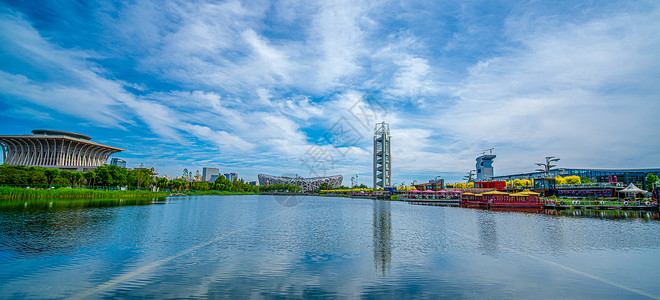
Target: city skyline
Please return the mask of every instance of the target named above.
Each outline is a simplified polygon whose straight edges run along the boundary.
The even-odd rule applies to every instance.
[[[244,3],[237,1],[210,3],[203,1],[160,4],[155,1],[110,4],[104,2],[8,1],[0,5],[0,114],[4,135],[22,135],[38,128],[69,131],[91,136],[95,142],[127,149],[113,156],[125,160],[129,166],[143,165],[156,168],[160,174],[180,176],[183,169],[196,170],[211,167],[240,174],[245,180],[255,180],[259,173],[278,175],[297,173],[304,177],[343,174],[346,179],[358,174],[360,183],[372,183],[373,126],[382,121],[391,125],[394,184],[441,177],[448,182],[461,181],[483,149],[495,148],[494,175],[530,172],[548,155],[561,157],[560,167],[587,168],[638,168],[657,167],[659,143],[654,131],[659,128],[660,36],[660,3],[653,1],[617,2],[557,1],[549,3],[506,1],[483,3],[369,1]]]

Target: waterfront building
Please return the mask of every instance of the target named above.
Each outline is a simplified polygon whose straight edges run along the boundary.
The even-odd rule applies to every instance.
[[[337,188],[341,187],[343,180],[343,176],[339,175],[320,177],[305,178],[299,177],[275,176],[263,174],[259,174],[258,177],[259,185],[282,184],[291,184],[301,186],[303,191],[306,191],[318,189],[325,185],[329,189]]]
[[[492,149],[490,149],[490,154],[485,154],[485,153],[480,156],[476,158],[476,170],[477,172],[476,177],[478,181],[488,181],[494,176],[493,161],[496,157],[496,155],[492,154]]]
[[[68,170],[86,171],[91,170],[106,163],[108,158],[111,154],[123,151],[123,149],[98,143],[91,141],[91,137],[81,134],[69,132],[53,130],[33,130],[31,135],[6,135],[0,136],[0,145],[3,151],[3,163],[11,165],[38,166]]]
[[[226,173],[222,175],[224,176],[224,177],[230,181],[238,180],[238,174],[236,173]]]
[[[217,178],[219,175],[219,169],[217,168],[213,168],[203,167],[202,180],[205,181],[213,182],[215,180],[211,177],[215,176]]]
[[[506,182],[502,181],[475,181],[474,184],[474,188],[481,189],[487,189],[502,190],[506,189]]]
[[[548,177],[552,177],[553,178],[559,176],[563,177],[576,175],[577,176],[594,180],[598,183],[620,183],[623,185],[627,185],[633,183],[646,189],[646,176],[650,173],[660,176],[660,168],[636,169],[583,169],[563,168],[550,170],[548,174],[539,171],[535,172],[523,173],[499,176],[493,176],[490,180],[497,181],[506,181],[518,179],[534,179]]]
[[[373,185],[374,189],[387,187],[391,186],[391,178],[392,174],[391,158],[390,135],[389,124],[384,122],[376,124],[373,141],[374,145],[373,154]]]
[[[424,183],[416,184],[414,185],[417,190],[424,191],[428,190],[437,191],[443,190],[445,186],[444,185],[444,179],[432,179],[434,180],[429,180],[429,182],[428,183]]]
[[[126,161],[118,158],[112,158],[110,164],[112,165],[116,165],[123,168],[126,168]]]
[[[249,181],[248,184],[256,186],[258,185],[258,182],[256,181]]]

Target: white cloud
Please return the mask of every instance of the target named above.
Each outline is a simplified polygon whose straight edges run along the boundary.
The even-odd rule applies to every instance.
[[[367,17],[364,5],[351,1],[334,1],[325,2],[316,16],[311,35],[318,38],[316,49],[322,58],[316,62],[317,81],[313,83],[319,88],[323,90],[341,85],[342,79],[355,74],[361,70],[357,59],[364,54],[364,35],[362,23]]]
[[[438,89],[430,78],[431,70],[427,60],[415,57],[412,57],[396,63],[400,68],[394,76],[394,87],[389,92],[397,96],[409,97],[424,96],[437,93]]]
[[[288,58],[287,54],[269,45],[267,41],[262,37],[258,36],[256,32],[250,29],[243,32],[242,35],[243,39],[249,44],[256,57],[252,63],[255,66],[249,69],[253,70],[260,69],[259,73],[266,73],[273,77],[271,81],[286,84],[289,80],[288,73],[292,71],[293,67]]]
[[[660,54],[656,51],[660,46],[660,39],[657,34],[660,27],[658,10],[643,13],[632,14],[624,13],[605,18],[573,23],[551,24],[544,21],[537,24],[529,19],[508,21],[514,36],[522,45],[506,54],[481,61],[470,69],[470,74],[455,95],[461,100],[439,121],[440,125],[457,139],[469,141],[462,144],[476,144],[481,146],[504,145],[498,150],[517,158],[511,164],[522,171],[527,171],[532,162],[550,154],[563,157],[562,163],[587,167],[648,167],[647,157],[642,157],[643,149],[653,148],[656,143],[651,140],[652,128],[660,128],[660,122],[654,112],[660,111],[660,101],[654,100],[660,91],[657,83],[660,79]],[[639,158],[631,165],[622,158],[633,155]]]
[[[228,149],[242,151],[247,151],[253,149],[254,145],[248,142],[237,136],[228,133],[224,131],[215,131],[206,126],[187,124],[184,127],[187,131],[191,133],[201,140],[205,140],[210,141],[224,149]]]
[[[260,161],[266,170],[302,168],[297,160],[324,132],[343,118],[358,129],[363,138],[335,165],[338,172],[367,174],[371,169],[371,137],[375,122],[386,121],[392,125],[395,166],[399,174],[425,174],[440,171],[468,170],[474,167],[474,156],[485,148],[496,146],[498,170],[527,171],[532,162],[547,154],[561,155],[563,163],[615,167],[628,163],[627,157],[645,157],[625,166],[647,166],[658,155],[648,149],[657,149],[652,128],[658,128],[659,94],[659,9],[615,12],[571,19],[546,12],[529,13],[528,4],[505,20],[500,12],[488,17],[490,23],[480,23],[481,15],[468,4],[464,13],[452,5],[433,5],[416,8],[397,2],[305,2],[281,1],[269,4],[234,1],[219,3],[142,1],[130,4],[119,4],[98,14],[112,26],[106,29],[108,47],[100,46],[97,52],[81,47],[65,48],[55,32],[38,32],[31,23],[16,14],[4,13],[0,19],[0,49],[9,63],[0,72],[0,92],[15,109],[23,100],[44,108],[42,118],[59,112],[103,126],[133,129],[147,125],[149,138],[165,138],[158,147],[199,147],[184,162],[213,162],[218,148],[225,162],[254,170],[253,161]],[[432,11],[427,15],[441,18],[436,22],[447,36],[436,36],[414,27],[419,15],[424,8],[456,10],[459,20],[441,19],[444,12]],[[368,90],[386,109],[363,124],[351,112]],[[499,34],[501,28],[486,30],[494,19],[504,22],[504,36],[484,36],[485,32]],[[121,70],[104,69],[105,59],[123,64]],[[127,72],[130,78],[147,78],[142,82],[131,82],[122,76]],[[462,49],[479,53],[454,54]],[[486,42],[484,49],[471,49]],[[321,147],[334,152],[329,144]]]
[[[0,71],[0,88],[3,94],[36,104],[69,115],[77,117],[81,119],[90,119],[95,121],[99,125],[106,127],[114,127],[123,128],[122,123],[125,123],[122,117],[112,110],[114,102],[103,94],[83,88],[64,86],[56,84],[45,84],[34,82],[22,75],[15,75]],[[13,104],[20,106],[20,101]]]

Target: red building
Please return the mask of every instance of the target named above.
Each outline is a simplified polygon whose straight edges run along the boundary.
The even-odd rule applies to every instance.
[[[505,190],[506,188],[506,182],[504,181],[487,181],[485,182],[474,182],[474,188],[485,188],[499,190]]]

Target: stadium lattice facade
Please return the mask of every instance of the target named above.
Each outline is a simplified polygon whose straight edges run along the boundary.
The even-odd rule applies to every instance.
[[[291,184],[301,186],[303,191],[306,191],[318,189],[325,185],[329,188],[336,188],[340,187],[343,181],[343,175],[338,175],[323,177],[304,178],[300,177],[275,176],[263,174],[258,174],[259,185],[280,184]]]
[[[33,135],[6,135],[0,136],[0,145],[3,151],[3,163],[13,165],[38,166],[68,170],[74,170],[83,171],[92,170],[106,163],[109,155],[125,150],[120,148],[105,145],[90,141],[91,137],[85,135],[63,131],[47,130],[32,130]]]

